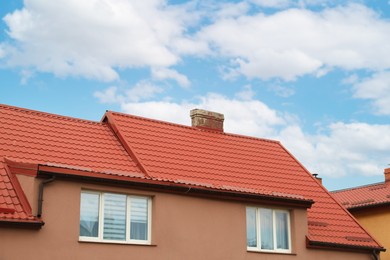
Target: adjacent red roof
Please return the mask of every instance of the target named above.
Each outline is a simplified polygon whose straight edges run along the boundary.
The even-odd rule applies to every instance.
[[[371,207],[375,207],[382,206],[390,204],[390,180],[385,182],[373,184],[357,187],[332,192],[333,196],[340,201],[341,204],[348,209],[354,210]]]
[[[0,128],[0,157],[6,157],[11,160],[25,162],[25,163],[48,164],[69,167],[75,167],[89,171],[104,172],[118,174],[125,174],[131,172],[142,173],[136,164],[127,153],[110,128],[107,124],[56,115],[8,106],[0,104],[0,117],[1,121]]]
[[[208,189],[267,195],[284,198],[296,198],[302,200],[314,200],[314,205],[308,210],[309,232],[308,236],[309,244],[316,245],[323,244],[345,247],[382,248],[333,197],[312,176],[279,142],[274,141],[195,128],[113,112],[107,112],[103,120],[99,123],[54,115],[2,105],[0,111],[0,155],[15,160],[30,162],[88,171],[93,174],[109,174],[111,179],[115,176],[157,181],[163,184],[184,184]]]
[[[31,208],[25,196],[15,175],[13,175],[7,166],[4,159],[0,157],[0,221],[15,222],[39,222],[39,220],[32,215]]]

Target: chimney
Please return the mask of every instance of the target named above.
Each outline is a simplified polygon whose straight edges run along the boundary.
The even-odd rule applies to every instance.
[[[322,178],[318,177],[318,175],[319,174],[315,173],[311,175],[313,175],[313,176],[317,181],[318,182],[321,184],[322,184]]]
[[[190,115],[192,120],[192,127],[204,128],[205,129],[223,132],[223,127],[224,115],[219,113],[209,111],[200,109],[194,109],[190,111]]]
[[[385,168],[384,171],[385,178],[385,182],[386,182],[390,181],[390,168]]]

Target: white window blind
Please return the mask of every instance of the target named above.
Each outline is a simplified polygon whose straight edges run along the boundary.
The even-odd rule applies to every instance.
[[[125,240],[126,238],[126,195],[115,194],[105,193],[104,196],[104,220],[103,239],[114,240]]]
[[[145,198],[139,198],[133,197],[132,199],[131,197],[130,224],[130,228],[131,234],[130,232],[131,239],[143,240],[147,240],[148,221],[148,200]]]

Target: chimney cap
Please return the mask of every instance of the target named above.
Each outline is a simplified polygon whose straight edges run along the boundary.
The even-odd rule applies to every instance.
[[[322,184],[322,178],[318,177],[319,174],[317,173],[313,173],[312,175],[317,181],[318,182],[321,184]]]
[[[203,116],[212,118],[216,120],[224,120],[224,115],[220,113],[215,112],[202,109],[195,108],[190,111],[190,115],[192,119],[195,116]]]

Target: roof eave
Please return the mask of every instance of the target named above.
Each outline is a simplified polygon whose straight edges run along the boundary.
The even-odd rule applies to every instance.
[[[39,167],[38,176],[49,174],[64,178],[79,179],[101,183],[101,182],[115,184],[126,185],[130,185],[135,188],[146,189],[169,192],[213,198],[235,200],[239,200],[258,203],[258,202],[288,206],[296,208],[310,208],[314,202],[313,200],[309,199],[286,197],[264,194],[259,194],[247,192],[242,192],[231,190],[227,190],[209,187],[204,187],[197,185],[181,183],[177,183],[172,181],[156,180],[146,177],[141,178],[136,176],[123,176],[109,175],[102,173],[57,167],[53,166],[40,165]]]
[[[390,200],[389,202],[385,202],[373,204],[368,205],[358,206],[346,207],[347,210],[351,212],[354,212],[362,210],[369,209],[379,208],[383,206],[389,206],[390,204]]]
[[[361,252],[378,252],[380,251],[383,252],[387,250],[383,247],[376,247],[357,245],[352,245],[335,243],[320,241],[313,241],[306,237],[306,242],[307,248],[316,249],[328,249],[335,250]]]
[[[43,228],[41,227],[45,224],[43,221],[37,220],[15,220],[1,219],[0,222],[0,227],[14,228],[29,229],[37,230]]]

